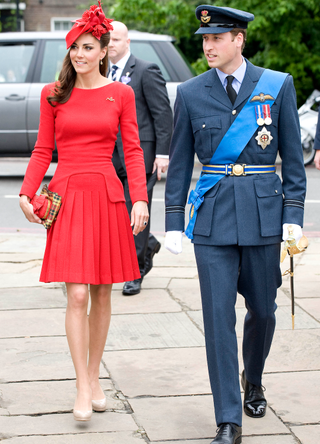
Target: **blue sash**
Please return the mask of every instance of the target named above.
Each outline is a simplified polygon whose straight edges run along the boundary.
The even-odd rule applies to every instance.
[[[255,110],[256,102],[251,102],[252,97],[259,95],[263,91],[267,91],[274,99],[266,99],[266,102],[272,106],[288,74],[266,69],[262,74],[254,90],[246,103],[222,139],[209,163],[210,164],[234,164],[248,143],[259,126],[256,121]],[[225,176],[224,174],[206,174],[201,175],[196,185],[195,189],[190,192],[188,203],[192,204],[189,223],[185,232],[188,238],[193,239],[193,232],[198,210],[204,200],[204,194],[209,190]]]

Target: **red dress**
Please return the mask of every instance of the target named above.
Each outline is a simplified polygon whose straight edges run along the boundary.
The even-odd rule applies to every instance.
[[[120,123],[131,199],[133,203],[139,200],[148,201],[146,189],[146,178],[143,154],[139,142],[134,93],[131,87],[117,82],[95,89],[84,89],[74,88],[70,98],[66,103],[53,107],[45,100],[54,84],[47,85],[42,89],[40,122],[38,138],[28,166],[20,194],[24,194],[32,198],[37,191],[48,168],[51,160],[55,136],[58,152],[58,166],[48,188],[62,196],[62,203],[57,219],[48,231],[46,248],[40,278],[40,282],[66,282],[100,284],[129,281],[139,278],[140,274],[129,216],[126,208],[123,187],[117,176],[111,160]]]

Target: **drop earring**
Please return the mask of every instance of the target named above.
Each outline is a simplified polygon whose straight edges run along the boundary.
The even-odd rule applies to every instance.
[[[101,58],[100,63],[100,65],[103,65],[103,62]]]

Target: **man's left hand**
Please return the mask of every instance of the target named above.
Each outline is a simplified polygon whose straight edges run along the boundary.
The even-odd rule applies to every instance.
[[[160,180],[161,180],[161,174],[166,172],[168,168],[169,163],[169,159],[163,158],[155,158],[154,164],[153,165],[153,169],[152,173],[154,173],[157,169],[157,179]]]

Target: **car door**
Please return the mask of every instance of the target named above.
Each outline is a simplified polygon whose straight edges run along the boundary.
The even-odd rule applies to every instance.
[[[30,88],[27,105],[27,128],[29,145],[32,151],[37,139],[39,125],[40,111],[40,97],[42,88],[47,84],[57,80],[62,66],[63,60],[67,52],[65,39],[58,38],[44,39],[39,44],[38,56],[34,74],[33,81]]]
[[[14,42],[6,41],[0,42],[0,146],[0,154],[30,153],[30,149],[28,144],[27,129],[27,100],[30,88],[30,81],[32,74],[36,54],[35,50],[36,46],[36,42],[25,42],[23,40]]]

